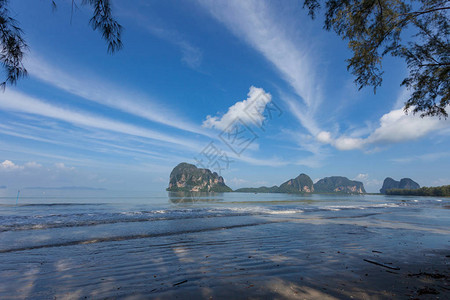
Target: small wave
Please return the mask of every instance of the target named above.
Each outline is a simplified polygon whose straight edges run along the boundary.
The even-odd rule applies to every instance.
[[[256,206],[216,208],[201,208],[167,209],[135,211],[112,212],[106,213],[100,212],[57,214],[25,216],[7,216],[1,219],[0,228],[0,232],[11,231],[36,230],[59,228],[80,227],[122,223],[148,222],[170,220],[196,219],[220,217],[256,216],[269,215],[290,215],[319,212],[324,211],[336,211],[353,209],[357,209],[393,207],[398,207],[398,204],[390,203],[382,204],[360,205],[343,205],[320,207],[281,207],[277,206],[267,207]]]
[[[336,211],[343,210],[354,209],[358,209],[362,210],[370,208],[387,208],[400,207],[400,205],[395,203],[385,203],[381,204],[377,204],[361,205],[347,205],[327,206],[322,209]]]
[[[243,207],[241,208],[230,208],[230,210],[242,213],[258,215],[267,214],[271,215],[286,214],[290,214],[303,213],[304,211],[305,210],[295,209],[274,209],[258,207]]]
[[[40,215],[30,216],[15,216],[11,218],[6,218],[2,220],[4,224],[0,226],[0,232],[12,231],[36,230],[62,228],[79,227],[122,223],[134,223],[173,220],[196,219],[216,217],[224,217],[245,216],[284,213],[294,213],[299,211],[291,211],[287,212],[283,211],[279,212],[267,209],[261,209],[257,210],[249,209],[179,209],[175,210],[170,209],[166,210],[142,211],[135,211],[100,214],[91,214],[55,214],[44,216]]]
[[[101,238],[96,238],[70,241],[59,243],[37,245],[26,247],[15,248],[5,249],[0,249],[0,253],[6,253],[38,249],[47,248],[70,246],[91,244],[105,242],[123,241],[130,240],[146,238],[151,238],[185,234],[204,232],[222,230],[238,228],[256,226],[283,222],[281,221],[264,221],[264,222],[241,224],[208,228],[199,229],[195,230],[189,230],[169,232],[159,233],[145,234],[122,236],[117,236]]]

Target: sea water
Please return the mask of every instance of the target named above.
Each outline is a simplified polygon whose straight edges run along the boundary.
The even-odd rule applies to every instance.
[[[184,288],[200,293],[203,286],[222,286],[225,292],[242,281],[244,293],[250,277],[264,285],[272,278],[283,278],[297,284],[306,275],[311,276],[311,285],[323,280],[322,287],[336,280],[353,280],[356,273],[369,274],[360,266],[384,269],[363,260],[384,260],[410,268],[410,273],[403,274],[405,278],[427,266],[435,270],[443,267],[449,256],[450,198],[376,195],[308,195],[233,193],[212,194],[155,192],[134,194],[102,191],[22,191],[17,206],[15,196],[0,197],[0,298],[47,298],[57,296],[62,298],[147,296],[156,293],[170,293],[181,282]],[[367,282],[367,288],[377,286],[374,282]],[[267,291],[261,291],[260,296],[268,296]],[[361,276],[366,279],[376,278]]]
[[[41,190],[38,195],[21,197],[17,206],[15,197],[0,197],[0,253],[37,248],[41,248],[139,238],[150,238],[154,236],[183,234],[196,231],[249,225],[287,219],[303,219],[370,218],[386,222],[401,222],[406,224],[439,228],[450,228],[450,198],[372,195],[332,195],[316,194],[308,195],[249,193],[153,193],[157,195],[123,196],[103,196],[101,192],[95,192],[93,196],[71,196],[67,191],[58,193],[60,197],[49,191],[45,195]]]

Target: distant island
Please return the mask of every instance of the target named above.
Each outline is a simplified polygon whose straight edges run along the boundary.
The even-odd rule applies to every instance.
[[[169,187],[165,190],[177,192],[179,191],[192,192],[232,192],[233,190],[224,183],[224,179],[215,172],[211,172],[209,169],[197,168],[195,165],[183,162],[177,165],[171,172],[169,182]]]
[[[236,189],[234,192],[253,193],[283,193],[296,194],[319,193],[363,194],[366,193],[362,182],[350,180],[348,178],[340,176],[334,176],[321,179],[315,184],[308,175],[302,173],[294,179],[290,179],[278,186],[253,188],[244,188]],[[184,162],[177,165],[171,172],[169,182],[169,187],[165,190],[170,191],[203,192],[233,192],[231,188],[226,185],[224,179],[215,172],[212,172],[208,169],[198,168],[194,165]]]
[[[362,182],[354,181],[342,176],[337,176],[325,177],[314,184],[310,177],[303,173],[293,179],[290,179],[279,186],[266,187],[264,186],[257,188],[241,188],[234,191],[237,192],[269,193],[307,194],[308,193],[330,193],[353,194],[362,194],[366,193]]]
[[[314,183],[310,177],[306,174],[302,173],[295,178],[287,180],[279,186],[275,185],[270,187],[263,186],[259,187],[249,187],[233,190],[225,184],[224,178],[216,173],[204,168],[199,168],[192,164],[184,162],[177,165],[170,174],[169,185],[166,191],[177,192],[216,192],[267,193],[308,194],[316,193],[327,194],[366,194],[364,186],[362,182],[348,179],[347,177],[339,176],[326,177]],[[384,181],[379,193],[387,195],[437,196],[450,196],[450,185],[446,185],[438,187],[422,187],[416,182],[409,178],[402,178],[399,182],[387,176]]]
[[[401,190],[412,190],[419,189],[420,185],[416,182],[409,178],[403,178],[399,181],[397,181],[389,177],[388,177],[384,180],[382,188],[380,189],[380,193],[383,194],[387,194],[387,191],[390,190],[394,189]]]

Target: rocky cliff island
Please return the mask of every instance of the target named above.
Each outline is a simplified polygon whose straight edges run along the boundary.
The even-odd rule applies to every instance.
[[[339,176],[332,176],[330,177],[326,177],[320,180],[316,183],[314,185],[316,192],[321,193],[341,193],[358,194],[362,194],[366,193],[364,186],[362,182],[358,181],[351,180],[345,177]]]
[[[290,193],[288,194],[297,193],[301,194],[314,193],[333,193],[356,194],[362,194],[366,193],[363,183],[358,181],[354,181],[342,176],[333,176],[320,179],[315,185],[308,175],[302,173],[298,176],[285,182],[279,186],[252,188],[241,188],[234,191],[237,192],[245,192],[268,193]]]
[[[172,171],[170,175],[169,186],[166,190],[169,191],[201,192],[230,192],[234,191],[225,184],[223,177],[219,176],[216,172],[212,172],[208,169],[197,168],[195,165],[186,163],[179,163]]]
[[[362,182],[348,179],[347,177],[339,176],[326,177],[315,182],[306,174],[302,173],[296,177],[288,180],[279,186],[275,185],[271,187],[264,186],[256,188],[238,188],[234,192],[251,193],[277,193],[300,194],[322,193],[331,194],[365,194],[366,192]],[[222,176],[219,176],[216,172],[212,172],[208,169],[198,168],[195,165],[183,162],[177,165],[171,172],[167,191],[182,192],[233,192],[231,188],[226,185]],[[433,188],[424,188],[420,189],[420,184],[409,178],[402,178],[399,182],[387,176],[379,193],[392,195],[396,194],[403,195],[415,194],[420,195],[436,195],[443,196],[448,194],[448,186]]]
[[[380,189],[380,193],[383,194],[387,194],[387,191],[392,189],[399,190],[404,190],[402,189],[408,190],[412,190],[419,189],[420,185],[416,182],[409,178],[403,178],[399,181],[397,181],[389,177],[388,177],[384,180],[382,188]]]

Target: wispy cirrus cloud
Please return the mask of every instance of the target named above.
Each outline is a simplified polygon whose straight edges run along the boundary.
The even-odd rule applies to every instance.
[[[76,111],[54,105],[19,92],[9,90],[5,91],[0,100],[0,108],[7,110],[43,116],[71,123],[80,126],[84,126],[136,136],[142,137],[158,141],[182,146],[195,151],[199,150],[198,144],[195,140],[190,140],[141,127],[135,125],[114,120],[82,111]]]
[[[89,141],[84,138],[83,141],[95,150],[97,145],[104,145],[110,153],[114,147],[118,151],[139,153],[149,155],[158,160],[174,160],[176,155],[170,154],[168,152],[183,153],[177,157],[178,161],[185,160],[193,154],[202,151],[208,140],[191,139],[183,138],[172,134],[168,134],[132,124],[118,121],[88,112],[79,110],[73,110],[66,107],[60,107],[22,93],[9,89],[4,92],[2,99],[0,97],[0,109],[12,112],[24,113],[66,122],[81,128],[96,129],[106,133],[114,133],[115,137],[110,138],[110,142],[102,143],[102,141],[94,137]],[[112,142],[117,139],[117,134],[121,134],[132,137],[141,138],[167,150],[161,153],[151,152],[146,149],[136,148],[132,148]],[[286,162],[277,158],[258,158],[248,155],[237,156],[230,152],[226,154],[232,158],[252,165],[279,166],[286,165]],[[2,133],[42,142],[59,144],[70,146],[68,142],[55,141],[51,139],[37,137],[32,134],[18,133],[13,131],[9,132],[12,128],[2,125],[5,129]],[[73,139],[75,133],[70,133]],[[87,134],[83,132],[83,137]],[[66,136],[65,141],[69,140]],[[28,132],[30,128],[28,125]]]
[[[30,75],[40,80],[67,92],[80,97],[123,112],[143,118],[147,120],[181,130],[199,134],[210,137],[211,135],[200,126],[185,120],[182,115],[174,112],[173,106],[166,107],[146,95],[135,91],[118,88],[120,85],[105,81],[84,71],[77,75],[63,71],[62,68],[54,66],[38,55],[34,55],[26,59],[25,65]],[[70,67],[73,70],[77,69]]]
[[[168,20],[161,18],[157,13],[149,14],[148,7],[153,5],[147,1],[142,2],[135,7],[127,4],[123,6],[123,3],[117,3],[120,9],[118,12],[121,16],[127,18],[132,22],[144,29],[150,34],[162,40],[179,48],[181,55],[181,62],[185,64],[189,67],[197,71],[200,69],[203,58],[203,53],[202,49],[189,40],[186,35],[182,33],[182,28],[176,28],[166,21]]]
[[[450,157],[450,153],[448,152],[436,152],[434,153],[429,153],[404,157],[394,158],[390,160],[397,163],[403,163],[420,162],[431,162]]]
[[[295,107],[294,115],[307,130],[317,131],[312,116],[322,101],[322,92],[319,80],[317,80],[316,70],[309,46],[305,43],[296,43],[288,30],[283,27],[283,22],[273,13],[274,9],[269,2],[261,1],[241,1],[237,0],[227,1],[221,1],[199,0],[198,2],[213,16],[238,37],[243,40],[264,56],[275,68],[286,82],[292,87],[295,93],[303,100],[303,104],[292,100],[286,101],[291,109]]]
[[[197,70],[201,66],[203,54],[200,48],[195,46],[184,38],[176,31],[154,25],[148,24],[146,18],[141,18],[142,20],[141,24],[145,24],[145,28],[152,34],[176,46],[180,49],[182,55],[181,57],[181,61],[191,68]]]
[[[319,69],[316,65],[317,60],[313,57],[311,43],[306,43],[303,34],[300,30],[294,31],[288,29],[289,25],[276,14],[276,9],[273,2],[263,1],[241,1],[237,0],[223,1],[197,0],[201,6],[206,10],[216,19],[224,25],[236,36],[248,44],[263,56],[274,68],[280,76],[292,89],[295,95],[284,90],[279,90],[279,94],[286,105],[289,111],[309,134],[308,139],[297,131],[292,136],[298,143],[301,149],[313,153],[310,157],[299,159],[295,163],[299,165],[305,165],[311,167],[319,167],[326,156],[321,145],[313,137],[321,131],[316,121],[315,113],[323,101],[323,94],[321,84],[317,74]],[[283,18],[287,15],[283,14]]]

